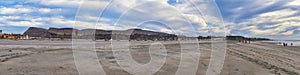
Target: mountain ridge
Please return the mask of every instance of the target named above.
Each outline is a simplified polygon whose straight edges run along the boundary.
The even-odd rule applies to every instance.
[[[89,36],[94,35],[96,39],[111,39],[112,35],[113,34],[122,35],[123,37],[126,36],[130,35],[130,39],[135,39],[146,40],[145,38],[152,40],[158,39],[162,39],[164,37],[170,37],[168,38],[164,38],[164,40],[167,39],[175,39],[173,38],[177,36],[174,34],[168,34],[168,33],[152,31],[139,29],[135,28],[136,29],[118,30],[111,30],[93,29],[84,29],[66,28],[57,28],[51,27],[48,29],[41,28],[35,27],[31,27],[22,34],[24,35],[28,35],[32,37],[52,38],[72,38],[72,34],[75,34],[72,32],[75,32],[76,36]]]

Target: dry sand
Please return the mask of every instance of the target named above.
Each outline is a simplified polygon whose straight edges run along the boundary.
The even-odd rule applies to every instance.
[[[72,41],[49,41],[45,40],[41,41],[37,40],[20,40],[16,41],[12,40],[0,40],[0,75],[79,75],[75,65],[73,56],[72,47]],[[226,59],[222,70],[220,75],[300,75],[300,47],[295,46],[293,47],[287,47],[279,46],[273,43],[253,42],[251,44],[247,44],[235,42],[227,42],[227,48]],[[96,41],[96,50],[99,60],[107,75],[131,75],[131,74],[121,69],[116,60],[120,58],[114,57],[111,49],[110,42],[100,41]],[[174,42],[164,42],[168,53],[167,57],[166,62],[163,66],[155,75],[174,75],[176,72],[179,64],[180,58],[180,45],[173,41]],[[150,42],[143,41],[139,42],[136,41],[131,44],[135,44],[131,48],[131,53],[133,57],[137,62],[142,63],[146,63],[150,61],[150,56],[148,52]],[[200,42],[199,44],[201,52],[197,75],[205,75],[206,69],[208,68],[211,52],[211,46],[210,42]]]

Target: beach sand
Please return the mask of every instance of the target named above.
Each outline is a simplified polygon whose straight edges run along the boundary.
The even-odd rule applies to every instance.
[[[0,75],[67,75],[77,75],[79,74],[76,68],[73,55],[72,46],[72,41],[67,41],[27,40],[0,40]],[[247,44],[236,42],[231,41],[227,43],[226,55],[223,67],[220,74],[223,75],[300,75],[300,47],[296,46],[291,47],[289,46],[287,47],[279,46],[273,43],[255,42],[251,42],[251,44]],[[123,58],[114,57],[112,50],[111,43],[104,41],[96,41],[95,48],[98,59],[107,75],[131,75],[130,73],[125,71],[118,65],[116,60]],[[180,45],[176,42],[172,42],[164,41],[164,46],[167,50],[167,54],[166,62],[159,71],[153,75],[174,75],[177,71],[180,60],[180,54],[181,50]],[[131,54],[136,61],[140,63],[145,64],[151,60],[148,49],[150,48],[149,44],[154,42],[137,41],[133,41],[132,45],[130,50]],[[211,49],[212,47],[210,42],[199,42],[199,49],[201,52],[198,68],[196,75],[205,75],[211,58]],[[188,43],[184,45],[189,45]]]

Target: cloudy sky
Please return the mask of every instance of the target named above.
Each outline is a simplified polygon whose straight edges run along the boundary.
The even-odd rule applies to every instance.
[[[300,0],[214,0],[140,0],[84,0],[58,0],[12,0],[14,1],[6,0],[0,0],[0,29],[4,30],[5,33],[22,33],[29,27],[39,27],[44,28],[55,27],[62,28],[67,27],[82,28],[94,28],[107,30],[114,29],[119,29],[141,28],[146,30],[150,30],[176,34],[193,36],[202,35],[206,36],[209,35],[239,35],[251,37],[265,37],[275,39],[279,39],[300,40]]]

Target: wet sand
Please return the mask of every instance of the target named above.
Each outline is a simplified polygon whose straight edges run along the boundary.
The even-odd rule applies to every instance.
[[[23,75],[21,74],[30,75],[77,75],[79,74],[76,68],[73,55],[72,46],[72,41],[55,41],[23,40],[13,41],[15,40],[0,40],[0,68],[0,75]],[[220,75],[299,75],[300,71],[300,47],[295,46],[291,47],[287,47],[279,46],[273,43],[253,42],[251,44],[247,44],[236,42],[227,42],[227,47],[226,58]],[[96,41],[96,51],[98,59],[107,75],[131,75],[131,74],[123,70],[117,63],[116,59],[122,59],[113,56],[112,50],[110,42],[100,41]],[[172,42],[163,42],[167,51],[167,55],[166,62],[159,71],[153,75],[174,75],[177,71],[180,60],[180,45],[174,41]],[[149,48],[149,44],[154,42],[135,41],[131,47],[130,53],[136,61],[140,63],[144,64],[150,61]],[[211,56],[212,47],[210,42],[200,42],[199,44],[201,53],[198,68],[196,75],[205,75],[206,71],[208,67]],[[185,45],[189,45],[188,43]]]

